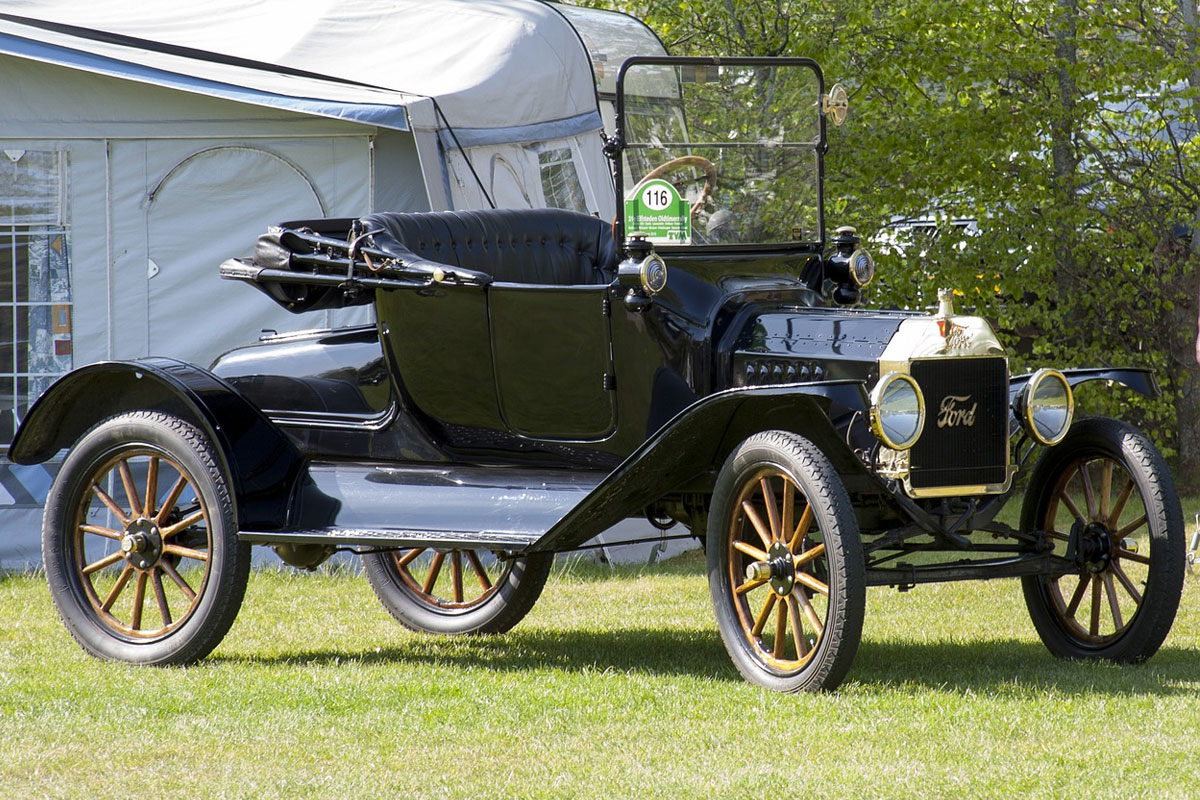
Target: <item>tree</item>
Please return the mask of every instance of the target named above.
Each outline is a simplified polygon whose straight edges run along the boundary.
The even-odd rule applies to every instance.
[[[1200,488],[1200,376],[1195,361],[1197,272],[1200,250],[1200,89],[1196,0],[1056,0],[1033,4],[1023,0],[835,0],[823,4],[782,0],[731,0],[698,6],[660,0],[642,0],[621,5],[647,21],[677,54],[811,55],[851,89],[851,122],[832,133],[827,165],[826,215],[832,224],[851,224],[872,239],[907,219],[932,219],[937,233],[913,248],[879,256],[881,279],[872,301],[910,307],[932,304],[937,288],[948,285],[965,292],[964,303],[995,322],[1010,349],[1013,372],[1045,366],[1128,365],[1154,367],[1165,396],[1155,402],[1118,390],[1089,390],[1084,410],[1117,413],[1141,423],[1177,461],[1179,482],[1190,491]],[[953,223],[975,219],[977,234]]]

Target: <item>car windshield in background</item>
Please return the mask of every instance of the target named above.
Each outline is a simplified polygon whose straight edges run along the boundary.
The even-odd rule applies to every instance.
[[[820,202],[821,84],[819,73],[807,64],[765,66],[760,64],[668,63],[657,62],[629,64],[622,83],[623,110],[625,231],[644,233],[654,244],[699,245],[814,243],[823,239]]]

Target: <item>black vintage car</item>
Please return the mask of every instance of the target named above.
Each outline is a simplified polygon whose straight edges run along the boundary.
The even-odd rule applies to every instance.
[[[949,291],[933,312],[868,310],[859,305],[875,265],[852,228],[825,231],[822,180],[827,121],[844,117],[846,96],[807,59],[634,58],[620,68],[616,132],[606,141],[621,207],[615,221],[555,209],[398,213],[285,223],[262,236],[253,259],[222,264],[224,277],[247,281],[293,311],[373,302],[376,325],[274,336],[228,353],[208,369],[164,358],[90,365],[59,380],[28,415],[9,453],[13,461],[32,464],[71,446],[45,508],[44,565],[59,614],[82,647],[99,657],[145,664],[180,664],[204,657],[226,634],[243,599],[253,544],[269,545],[290,565],[312,568],[340,549],[361,552],[367,577],[384,605],[406,628],[444,634],[505,632],[531,610],[557,552],[574,549],[623,518],[644,516],[660,528],[678,524],[703,543],[718,627],[734,663],[747,679],[781,691],[829,689],[843,681],[860,639],[867,587],[1019,577],[1034,627],[1059,657],[1139,661],[1156,652],[1173,624],[1184,574],[1184,529],[1175,489],[1162,459],[1146,436],[1114,418],[1074,419],[1074,386],[1097,379],[1152,395],[1153,376],[1140,369],[1049,369],[1011,377],[1004,348],[985,319],[957,313]],[[1019,527],[996,520],[1029,464]]]

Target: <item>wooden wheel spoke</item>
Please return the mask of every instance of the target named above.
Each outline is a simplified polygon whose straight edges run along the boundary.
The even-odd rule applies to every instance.
[[[1086,463],[1081,463],[1079,470],[1084,491],[1087,510],[1087,520],[1096,520],[1100,519],[1099,510],[1097,506],[1097,499],[1095,490],[1093,486],[1091,476]]]
[[[1118,530],[1116,535],[1119,539],[1127,536],[1131,533],[1146,525],[1148,518],[1146,514],[1142,514],[1139,518]],[[1144,563],[1149,563],[1148,557]]]
[[[800,554],[793,557],[793,561],[794,567],[798,569],[825,554],[825,544],[821,543],[810,549]]]
[[[800,606],[806,619],[818,638],[823,634],[823,624],[816,611],[806,595],[797,588],[794,588],[791,595]]]
[[[1110,513],[1106,524],[1110,529],[1116,527],[1134,488],[1134,483],[1132,477],[1127,477],[1126,482],[1115,503]]]
[[[795,576],[795,581],[820,594],[828,596],[830,591],[828,585],[820,581],[807,573],[801,572],[797,572]]]
[[[85,566],[82,571],[82,574],[89,575],[108,567],[119,562],[124,558],[124,554],[119,551],[115,553],[110,554],[94,562]]]
[[[171,579],[185,595],[189,602],[193,601],[197,595],[186,581],[168,561],[161,561],[160,566],[164,573],[168,575]]]
[[[80,526],[80,530],[84,532],[94,534],[102,537],[119,541],[123,538],[123,534],[119,531],[114,530],[106,527],[85,524]]]
[[[122,509],[117,504],[100,486],[98,482],[92,485],[92,490],[97,497],[124,526],[128,526],[131,520],[128,514]]]
[[[133,575],[135,571],[133,565],[127,564],[121,573],[116,582],[106,597],[102,602],[101,607],[102,611],[109,611]]]
[[[762,540],[765,548],[769,548],[772,543],[772,538],[767,528],[763,523],[757,512],[749,500],[743,500],[742,505],[743,511]]]
[[[770,592],[767,596],[764,605],[756,619],[752,632],[754,636],[761,636],[762,632],[777,601],[779,597],[774,592]]]
[[[130,626],[133,630],[141,630],[142,619],[146,585],[148,576],[147,572],[139,572],[136,580],[131,619]]]
[[[160,526],[164,524],[171,511],[173,510],[188,483],[185,476],[181,475],[172,487],[164,501],[155,518],[155,523]]]
[[[769,582],[769,578],[762,578],[748,580],[735,588],[735,594],[744,594],[752,590]]]
[[[1074,617],[1087,588],[1089,574],[1080,575],[1079,583],[1069,603],[1066,608],[1066,617]]]
[[[782,539],[782,533],[779,510],[771,483],[767,475],[760,478],[759,483],[770,526],[770,542]],[[785,491],[786,489],[786,478],[785,480]]]
[[[776,602],[777,607],[775,633],[773,645],[773,656],[777,659],[783,659],[785,652],[785,647],[787,630],[788,606],[787,602]]]
[[[408,551],[402,556],[398,557],[396,561],[398,567],[405,567],[423,553],[424,553],[427,548],[415,548]]]
[[[177,556],[181,558],[187,558],[206,562],[210,559],[207,552],[177,545],[164,544],[163,549],[163,553]]]
[[[1107,459],[1103,462],[1101,474],[1101,481],[1099,501],[1099,515],[1098,519],[1105,520],[1109,518],[1113,477],[1115,465],[1113,461]]]
[[[156,506],[160,459],[156,456],[151,456],[149,461],[147,473],[147,481],[145,499],[143,506],[143,514],[148,518],[153,518],[156,513]]]
[[[1099,575],[1094,575],[1091,581],[1092,590],[1091,595],[1091,610],[1089,624],[1089,633],[1093,636],[1099,635],[1099,627],[1101,607],[1101,580]]]
[[[165,528],[161,529],[160,534],[164,540],[202,521],[206,521],[206,516],[202,508],[181,520]]]
[[[437,580],[443,562],[445,558],[445,553],[437,552],[431,565],[430,570],[423,585],[422,589],[425,594],[431,594]]]
[[[768,561],[768,554],[764,551],[759,549],[741,540],[735,540],[732,544],[734,549],[759,561]]]
[[[783,491],[779,538],[783,540],[789,537],[793,525],[796,487],[785,475],[783,478]]]
[[[801,622],[801,613],[797,602],[794,593],[789,595],[785,598],[789,613],[789,617],[791,625],[791,631],[795,646],[797,657],[802,658],[808,654],[809,649],[806,637],[804,635]]]
[[[462,561],[461,551],[453,550],[451,556],[451,569],[454,601],[462,604],[464,595],[463,590]]]
[[[1087,518],[1082,514],[1077,506],[1064,487],[1059,496],[1059,498],[1068,509],[1075,519],[1086,524]]]
[[[811,526],[814,515],[812,505],[806,502],[804,510],[788,544],[789,550],[794,551],[800,544],[807,533]]]
[[[486,573],[486,571],[477,554],[472,550],[468,550],[466,553],[467,558],[480,583],[482,589],[485,593],[492,588],[492,583]]]
[[[161,572],[157,569],[152,572],[152,585],[159,612],[163,622],[164,627],[170,626],[172,622],[171,614],[162,581]]]
[[[1122,567],[1118,562],[1112,562],[1111,565],[1113,573],[1126,591],[1133,600],[1136,605],[1140,606],[1142,601],[1142,595]]]
[[[119,463],[118,469],[128,502],[132,511],[132,516],[136,518],[142,516],[142,507],[141,498],[134,485],[133,477],[127,459],[122,459]]]
[[[1137,554],[1119,547],[1115,552],[1115,557],[1123,560],[1127,560],[1145,565],[1150,565],[1150,557],[1145,555]]]
[[[1114,630],[1119,631],[1124,627],[1120,608],[1113,579],[1113,574],[1110,572],[1104,575],[1104,590],[1108,601],[1109,607],[1114,623]]]

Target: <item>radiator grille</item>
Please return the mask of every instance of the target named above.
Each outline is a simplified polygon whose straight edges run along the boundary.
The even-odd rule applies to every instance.
[[[1007,477],[1009,424],[1007,363],[1003,357],[936,359],[913,361],[910,372],[921,388],[927,405],[926,423],[920,438],[911,451],[910,482],[914,489],[1004,483]]]

